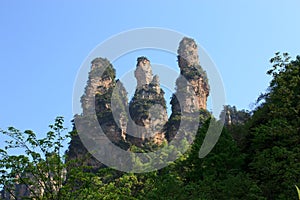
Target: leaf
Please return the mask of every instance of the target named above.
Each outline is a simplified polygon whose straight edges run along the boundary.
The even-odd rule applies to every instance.
[[[297,186],[296,184],[295,186],[297,190],[299,200],[300,200],[300,190]]]

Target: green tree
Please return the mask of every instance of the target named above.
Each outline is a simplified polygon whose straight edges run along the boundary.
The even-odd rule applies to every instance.
[[[298,55],[295,61],[290,61],[290,56],[286,53],[282,54],[276,53],[275,57],[270,60],[273,66],[267,73],[273,77],[267,92],[259,97],[259,101],[260,105],[255,111],[251,119],[247,125],[250,132],[248,136],[248,144],[245,149],[248,155],[249,165],[248,171],[251,177],[257,181],[265,196],[269,199],[296,199],[297,195],[293,185],[300,183],[300,146],[299,148],[300,139],[299,135],[300,131],[300,119],[299,115],[300,107],[300,58]]]
[[[0,149],[0,184],[3,188],[6,195],[14,199],[18,199],[24,196],[36,199],[60,199],[60,188],[62,187],[66,174],[64,160],[63,144],[70,137],[70,133],[65,133],[66,129],[62,126],[64,121],[62,117],[57,117],[54,124],[49,126],[51,130],[46,134],[46,138],[38,139],[35,133],[29,130],[22,132],[10,126],[7,131],[0,129],[0,133],[10,137],[10,139],[6,141],[6,146],[2,149]],[[17,149],[24,154],[14,155],[13,150]]]

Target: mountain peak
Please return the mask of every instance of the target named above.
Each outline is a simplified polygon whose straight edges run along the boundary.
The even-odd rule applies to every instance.
[[[137,59],[137,63],[135,72],[135,76],[137,80],[137,88],[141,88],[145,86],[146,85],[150,84],[153,78],[152,70],[150,62],[146,57],[142,56]]]

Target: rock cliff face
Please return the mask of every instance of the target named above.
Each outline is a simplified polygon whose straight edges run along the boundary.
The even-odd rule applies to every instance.
[[[182,120],[181,117],[183,113],[187,114],[191,114],[201,110],[206,110],[207,98],[209,94],[209,86],[207,77],[206,73],[202,68],[200,64],[197,45],[193,39],[184,37],[181,41],[177,53],[178,63],[180,70],[180,75],[176,81],[176,91],[173,95],[171,100],[172,112],[166,128],[167,132],[166,137],[169,142],[174,138],[177,133],[180,124]]]
[[[251,116],[249,111],[245,110],[236,110],[238,109],[234,106],[226,105],[223,110],[221,114],[220,115],[220,119],[222,115],[225,115],[225,120],[224,125],[227,127],[244,124],[245,122],[249,120],[250,116]]]
[[[125,109],[127,106],[127,93],[121,82],[115,79],[115,70],[107,59],[97,58],[92,61],[92,64],[84,94],[81,99],[83,114],[75,116],[76,127],[74,128],[85,132],[79,136],[89,138],[92,140],[95,133],[95,128],[89,123],[92,118],[96,116],[100,126],[105,135],[109,138],[110,141],[124,149],[128,149],[128,145],[126,142],[125,137],[127,125],[127,115]],[[85,165],[91,166],[94,171],[103,166],[103,165],[92,156],[87,157],[88,153],[87,149],[83,145],[82,141],[78,135],[75,135],[72,139],[67,154],[69,159],[83,159]],[[99,143],[95,143],[95,145],[102,145]]]
[[[137,88],[140,89],[150,84],[153,78],[152,69],[150,63],[150,61],[145,57],[139,57],[137,60],[137,64],[136,69],[134,73],[137,80]]]
[[[181,75],[189,82],[186,86],[186,90],[194,89],[193,90],[196,96],[196,100],[191,100],[194,104],[195,105],[195,109],[206,109],[207,99],[207,98],[209,94],[209,86],[207,77],[206,73],[202,68],[200,64],[198,53],[198,49],[196,44],[194,40],[190,38],[183,38],[179,45],[178,54],[178,61],[179,67],[181,71]]]
[[[129,102],[129,112],[132,120],[128,127],[127,132],[127,138],[129,142],[135,145],[140,147],[144,146],[147,142],[151,142],[160,145],[164,140],[164,136],[163,127],[167,121],[167,117],[166,104],[164,97],[164,91],[160,87],[159,78],[157,75],[153,77],[150,62],[146,57],[139,57],[137,60],[137,64],[135,72],[135,76],[137,80],[137,88],[134,95],[133,99]]]
[[[112,87],[113,87],[115,75],[115,72],[111,65],[107,59],[97,58],[91,62],[91,70],[89,73],[87,84],[85,88],[85,92],[81,98],[83,113],[85,115],[95,112],[94,107],[96,94],[102,94],[107,93],[108,89]],[[105,74],[104,72],[104,68],[107,67],[105,71]],[[105,106],[103,105],[98,105],[101,106]]]

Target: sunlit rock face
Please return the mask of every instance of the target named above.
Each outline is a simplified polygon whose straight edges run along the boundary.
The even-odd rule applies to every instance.
[[[181,40],[177,53],[178,53],[178,62],[181,74],[188,82],[188,84],[181,84],[188,92],[192,88],[196,96],[196,99],[187,100],[187,103],[193,103],[196,109],[206,109],[207,102],[207,98],[209,94],[209,86],[207,77],[206,73],[202,68],[200,64],[197,45],[193,39],[187,38],[186,37]]]
[[[166,103],[164,97],[164,91],[160,87],[159,77],[156,75],[153,77],[151,65],[149,60],[145,57],[139,57],[137,60],[135,75],[137,82],[137,87],[134,96],[129,104],[129,111],[132,121],[128,124],[127,135],[127,140],[131,143],[135,145],[140,147],[144,146],[148,142],[153,143],[159,145],[164,141],[165,135],[163,129],[164,126],[167,121],[168,117],[167,118]]]
[[[89,73],[87,82],[84,93],[81,98],[82,114],[75,116],[74,121],[75,121],[74,128],[75,131],[80,131],[80,134],[73,136],[67,152],[68,160],[76,159],[83,160],[83,163],[77,163],[80,165],[85,164],[83,165],[91,166],[91,171],[96,171],[100,168],[105,166],[92,156],[90,156],[88,151],[85,146],[87,144],[96,148],[104,144],[101,143],[107,141],[102,138],[106,137],[114,144],[125,150],[129,149],[129,145],[126,141],[127,119],[126,107],[128,107],[127,93],[121,82],[115,79],[115,70],[109,61],[103,58],[96,58],[91,63],[91,69]],[[107,156],[114,156],[110,154],[111,150],[107,148],[105,151],[101,152]],[[105,135],[106,136],[99,136],[98,132],[99,126]]]
[[[153,78],[152,69],[150,63],[150,61],[145,57],[139,57],[137,60],[137,62],[136,69],[134,73],[137,80],[137,87],[138,89],[150,84]]]
[[[207,100],[210,90],[206,73],[202,68],[200,64],[197,45],[193,39],[185,37],[181,41],[177,53],[178,63],[180,70],[180,75],[176,81],[176,92],[172,95],[171,103],[172,113],[166,127],[167,132],[166,135],[167,140],[170,141],[174,138],[177,133],[179,126],[182,121],[181,117],[183,113],[188,114],[192,114],[198,111],[202,110],[206,110],[207,106]]]

